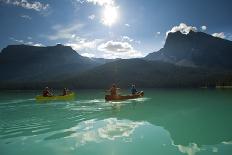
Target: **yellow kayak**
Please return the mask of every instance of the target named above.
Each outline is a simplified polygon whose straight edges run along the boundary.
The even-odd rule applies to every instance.
[[[58,100],[73,100],[75,97],[75,92],[74,94],[73,92],[69,94],[64,96],[60,95],[61,96],[54,96],[48,97],[40,96],[36,96],[36,100],[39,101],[43,101]]]

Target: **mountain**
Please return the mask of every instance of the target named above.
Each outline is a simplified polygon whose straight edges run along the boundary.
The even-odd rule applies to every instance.
[[[75,76],[84,71],[92,68],[101,64],[101,63],[95,61],[90,59],[91,58],[84,57],[80,55],[70,47],[59,44],[55,46],[44,47],[40,47],[24,45],[10,45],[3,49],[0,55],[0,72],[3,73],[0,77],[0,81],[24,82],[25,81],[49,81],[54,80],[58,78],[59,80],[65,78]]]
[[[185,66],[198,67],[196,66],[211,68],[215,68],[232,69],[232,60],[231,62],[232,54],[232,41],[227,40],[211,36],[211,35],[201,32],[195,32],[191,31],[187,34],[183,34],[179,31],[177,32],[168,34],[164,47],[159,51],[148,54],[145,58],[147,60],[158,60],[173,63],[177,65]]]
[[[42,89],[46,86],[59,89],[66,87],[73,89],[109,88],[113,84],[111,83],[116,83],[119,87],[124,88],[128,88],[132,84],[136,84],[137,87],[142,88],[184,88],[188,87],[193,88],[198,88],[204,86],[226,85],[231,84],[232,80],[232,72],[219,70],[210,69],[195,67],[188,67],[178,66],[174,64],[160,61],[150,61],[142,59],[120,59],[91,68],[72,76],[66,76],[63,78],[52,79],[46,80],[41,79],[39,80],[16,80],[0,82],[0,89]]]
[[[163,48],[157,52],[153,52],[144,58],[138,59],[113,59],[91,58],[84,57],[80,55],[70,47],[61,45],[45,47],[39,47],[24,45],[10,45],[3,49],[0,55],[0,72],[3,73],[0,77],[0,89],[43,89],[44,86],[50,86],[54,88],[61,88],[65,87],[74,88],[108,88],[113,82],[121,87],[126,88],[131,84],[135,84],[139,87],[154,88],[164,88],[197,87],[208,86],[213,87],[217,85],[232,85],[232,42],[224,39],[216,38],[210,35],[200,32],[195,32],[191,31],[188,35],[180,33],[182,32],[169,33],[167,37],[166,42]]]
[[[69,79],[64,82],[66,86],[69,86],[75,88],[106,88],[110,87],[112,83],[116,83],[119,87],[128,88],[131,84],[135,84],[139,87],[154,88],[163,88],[167,87],[170,88],[193,87],[199,87],[207,85],[215,85],[220,82],[227,82],[232,80],[232,73],[220,71],[210,70],[203,68],[199,68],[185,67],[179,66],[169,63],[158,61],[149,61],[141,59],[125,59],[112,62],[99,66],[87,71],[80,74],[76,77],[72,79]]]
[[[99,58],[89,58],[99,64],[103,64],[115,61],[120,60],[120,58],[115,59],[111,59]]]

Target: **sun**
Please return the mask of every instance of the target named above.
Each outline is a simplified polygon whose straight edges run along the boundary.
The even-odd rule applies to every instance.
[[[106,6],[103,11],[102,23],[107,26],[111,26],[116,23],[117,19],[118,21],[118,15],[119,17],[118,12],[118,7],[112,6]]]

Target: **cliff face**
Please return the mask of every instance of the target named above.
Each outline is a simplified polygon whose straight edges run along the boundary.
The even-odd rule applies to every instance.
[[[174,63],[178,65],[194,66],[207,67],[221,68],[226,69],[232,69],[232,60],[231,62],[232,54],[232,42],[230,41],[219,38],[217,38],[202,32],[196,32],[190,31],[188,35],[180,33],[182,32],[169,33],[167,37],[166,42],[163,48],[156,52],[151,53],[144,58],[150,60],[157,60]]]

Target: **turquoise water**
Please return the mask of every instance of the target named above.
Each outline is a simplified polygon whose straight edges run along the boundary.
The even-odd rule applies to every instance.
[[[101,90],[80,90],[76,91],[77,97],[74,101],[58,102],[45,102],[39,103],[35,101],[34,96],[39,93],[36,91],[6,91],[0,93],[0,155],[24,155],[28,154],[41,155],[50,155],[54,154],[59,155],[88,155],[92,154],[97,155],[139,155],[143,154],[148,155],[180,155],[185,154],[192,155],[196,154],[203,155],[209,155],[213,154],[228,155],[232,155],[232,90],[153,90],[145,90],[145,97],[138,99],[112,103],[104,101],[104,92]]]

